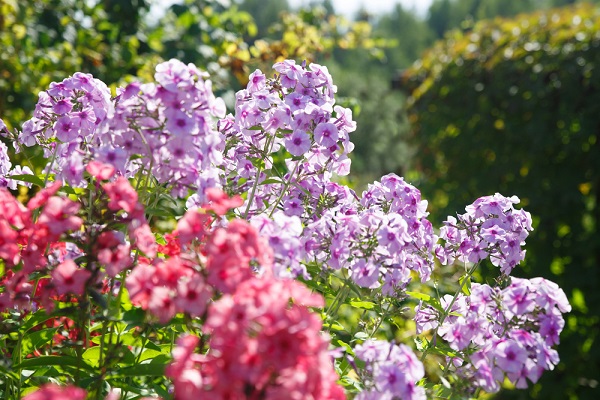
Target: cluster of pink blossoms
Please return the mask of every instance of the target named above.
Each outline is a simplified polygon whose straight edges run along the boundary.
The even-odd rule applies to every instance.
[[[237,286],[234,292],[224,296],[210,306],[204,330],[210,337],[208,343],[210,350],[204,356],[194,352],[200,341],[196,336],[184,336],[179,339],[177,348],[173,352],[174,360],[165,373],[174,381],[175,399],[191,399],[208,397],[218,399],[328,399],[345,399],[344,391],[336,382],[338,378],[328,351],[328,339],[321,334],[322,321],[318,314],[311,312],[307,307],[322,307],[325,303],[320,295],[313,294],[301,284],[292,280],[278,280],[269,275],[261,278],[249,278]]]
[[[516,196],[508,198],[498,194],[482,197],[466,208],[466,214],[459,214],[456,218],[449,216],[440,230],[440,238],[444,240],[445,244],[436,246],[435,252],[442,265],[450,264],[455,261],[476,263],[488,257],[493,265],[500,267],[501,272],[508,275],[525,257],[525,251],[521,247],[532,229],[531,215],[522,209],[517,210],[512,206],[520,201]]]
[[[43,287],[41,298],[36,300],[52,309],[50,296],[68,293],[80,294],[83,286],[91,274],[75,265],[72,260],[65,260],[57,265],[50,262],[48,254],[56,245],[58,241],[66,239],[70,231],[77,231],[81,226],[83,221],[76,214],[81,205],[63,197],[54,196],[62,184],[58,182],[41,191],[28,202],[26,207],[21,204],[5,188],[0,188],[0,257],[4,262],[8,270],[1,282],[5,290],[0,295],[0,311],[10,308],[18,308],[26,310],[32,309],[32,297],[36,289],[28,275],[37,272],[51,271],[54,283]],[[40,215],[34,220],[34,212]]]
[[[80,203],[55,195],[62,185],[59,180],[37,193],[24,207],[6,189],[0,189],[0,256],[11,270],[3,279],[4,292],[0,293],[0,311],[8,308],[31,309],[35,303],[42,304],[48,311],[53,309],[52,297],[56,295],[82,295],[87,287],[102,286],[103,274],[99,272],[102,266],[109,276],[113,277],[133,264],[131,250],[137,250],[150,257],[156,256],[156,242],[144,214],[143,208],[138,202],[137,193],[125,178],[120,177],[112,182],[99,183],[112,177],[114,173],[114,168],[92,161],[87,168],[88,173],[97,179],[99,186],[104,194],[107,208],[113,212],[115,220],[127,226],[131,244],[127,243],[124,234],[97,226],[91,226],[84,232],[79,231],[84,221],[79,215]],[[40,288],[31,285],[31,274],[48,272],[51,282],[42,281]],[[90,243],[92,252],[84,257],[82,250]],[[57,251],[63,247],[66,251]],[[33,216],[39,212],[38,218]]]
[[[431,306],[420,304],[416,310],[417,334],[429,329],[436,329],[438,334],[447,342],[452,349],[459,351],[458,356],[449,362],[459,375],[472,385],[471,389],[481,388],[488,392],[497,392],[500,388],[505,376],[519,388],[527,388],[527,380],[536,383],[544,370],[552,370],[559,360],[558,353],[551,347],[559,343],[559,335],[565,325],[562,314],[571,310],[565,293],[553,282],[540,278],[528,280],[511,277],[511,285],[503,289],[483,284],[473,284],[469,295],[460,294],[451,306],[452,296],[447,295],[441,300],[442,307],[450,313],[440,325],[440,313]]]

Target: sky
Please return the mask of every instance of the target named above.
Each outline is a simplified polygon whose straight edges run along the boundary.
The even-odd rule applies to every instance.
[[[428,9],[433,0],[332,0],[336,12],[351,18],[362,6],[373,14],[380,14],[390,12],[396,3],[401,3],[405,9],[414,9],[418,15],[425,16]],[[288,3],[293,7],[310,4],[310,0],[288,0]]]

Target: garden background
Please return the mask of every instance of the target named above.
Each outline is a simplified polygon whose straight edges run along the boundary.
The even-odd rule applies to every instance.
[[[514,272],[521,277],[546,276],[563,287],[572,305],[558,349],[562,363],[527,391],[502,391],[493,398],[596,399],[600,377],[599,300],[600,148],[600,9],[592,3],[562,0],[526,0],[515,2],[492,0],[435,0],[423,16],[397,5],[390,13],[377,16],[364,7],[349,21],[340,16],[331,1],[315,2],[305,9],[294,9],[284,0],[187,0],[158,13],[152,0],[0,0],[0,115],[11,128],[31,116],[39,91],[75,72],[88,72],[113,86],[135,76],[150,77],[157,62],[175,57],[210,71],[216,92],[232,105],[234,91],[246,85],[248,73],[287,58],[319,62],[328,66],[336,81],[343,105],[353,108],[358,128],[351,138],[356,145],[352,158],[356,190],[385,173],[396,172],[421,189],[430,206],[434,226],[451,210],[461,210],[473,198],[497,192],[519,195],[523,206],[533,214],[535,230],[528,241],[526,264]]]

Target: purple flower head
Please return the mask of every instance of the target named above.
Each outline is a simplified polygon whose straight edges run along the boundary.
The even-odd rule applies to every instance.
[[[247,90],[252,93],[264,89],[266,84],[266,77],[261,71],[257,69],[249,76],[249,81],[247,86]]]
[[[365,399],[372,398],[383,398],[425,399],[425,392],[423,387],[417,386],[417,382],[424,377],[424,366],[409,347],[403,344],[398,345],[378,340],[368,340],[354,348],[355,356],[366,363],[364,381],[365,391],[359,394],[357,398]],[[375,392],[379,396],[374,396]]]
[[[339,137],[337,128],[334,124],[328,123],[321,123],[315,128],[314,133],[314,137],[316,142],[321,145],[327,147],[335,145]]]
[[[284,143],[287,150],[294,156],[299,156],[303,155],[308,152],[311,146],[311,142],[310,137],[307,133],[301,130],[295,130],[291,135],[286,138]]]

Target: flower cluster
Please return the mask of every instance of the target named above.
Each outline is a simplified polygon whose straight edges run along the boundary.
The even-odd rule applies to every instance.
[[[424,377],[424,367],[409,347],[403,344],[398,345],[384,341],[374,340],[368,340],[354,348],[355,356],[365,363],[365,368],[361,373],[365,374],[364,380],[367,387],[355,399],[360,400],[383,400],[402,399],[409,400],[426,399],[424,387],[415,384]]]
[[[10,319],[1,352],[13,361],[8,382],[0,387],[0,395],[27,392],[27,400],[86,397],[86,391],[72,386],[40,385],[41,376],[29,372],[43,362],[30,357],[52,357],[53,376],[68,384],[91,372],[90,396],[107,400],[152,395],[149,387],[133,392],[134,385],[148,383],[137,372],[152,374],[156,392],[165,395],[171,379],[176,400],[203,398],[296,399],[345,399],[333,362],[329,336],[322,333],[324,317],[334,341],[355,356],[347,359],[357,375],[342,375],[341,384],[364,389],[356,399],[425,399],[424,367],[407,345],[368,339],[359,345],[345,342],[350,331],[355,339],[373,336],[419,284],[430,280],[436,256],[444,266],[456,261],[473,263],[456,294],[419,303],[414,317],[419,335],[433,329],[433,338],[423,350],[423,359],[430,353],[447,356],[444,373],[453,386],[453,393],[495,392],[506,378],[522,389],[559,362],[554,346],[565,323],[561,313],[571,310],[565,295],[556,284],[540,278],[529,280],[511,278],[509,286],[466,285],[480,261],[487,258],[502,271],[502,282],[526,254],[522,247],[532,227],[529,213],[513,208],[519,199],[498,194],[481,198],[456,217],[449,217],[440,231],[441,244],[428,219],[427,204],[417,189],[393,173],[368,186],[360,198],[348,187],[334,181],[333,176],[348,174],[353,146],[349,136],[356,127],[350,111],[335,104],[335,87],[326,67],[287,60],[273,65],[276,73],[270,80],[258,69],[251,75],[247,88],[237,93],[234,114],[225,116],[223,100],[214,97],[207,74],[174,59],[156,66],[155,83],[131,83],[112,98],[106,84],[79,72],[41,93],[33,117],[12,134],[0,119],[0,135],[13,140],[17,152],[34,145],[42,146],[47,163],[42,174],[22,181],[51,182],[23,205],[9,192],[29,169],[11,164],[5,144],[0,143],[0,313]],[[347,306],[361,308],[378,319],[373,332],[355,331],[336,321],[338,311]],[[333,276],[343,281],[341,290],[331,284]],[[128,388],[131,395],[123,394],[110,388]],[[305,279],[314,292],[293,278]],[[179,337],[173,350],[176,332],[189,332]],[[310,308],[324,308],[321,316]],[[179,211],[185,200],[188,212]]]
[[[459,294],[453,303],[450,295],[443,297],[440,305],[447,311],[448,315],[440,324],[440,313],[432,307],[421,304],[417,307],[415,319],[418,333],[428,329],[435,329],[451,348],[460,352],[458,357],[449,361],[466,381],[488,392],[497,392],[505,376],[519,388],[527,388],[527,379],[535,384],[544,370],[552,370],[558,361],[558,354],[551,346],[558,344],[560,332],[564,326],[563,313],[571,310],[565,294],[555,283],[541,278],[528,280],[512,277],[510,285],[503,289],[483,284],[473,284],[469,295]]]
[[[328,182],[331,174],[345,175],[349,172],[350,160],[346,155],[354,149],[348,135],[357,128],[349,110],[335,105],[334,95],[336,88],[326,67],[316,64],[296,65],[294,61],[287,60],[273,65],[278,73],[274,79],[269,79],[258,69],[251,75],[247,88],[236,93],[235,115],[230,115],[219,122],[219,130],[225,135],[228,145],[225,152],[225,168],[229,183],[236,192],[248,191],[255,186],[253,203],[249,205],[253,213],[259,213],[268,206],[277,207],[285,194],[284,207],[288,215],[299,215],[304,211],[310,216],[310,211],[299,208],[302,203],[316,204],[319,198],[301,186],[314,181],[321,187]],[[265,171],[271,171],[271,175],[277,178],[272,182],[266,182],[267,178]]]
[[[422,282],[429,279],[433,266],[433,257],[431,251],[436,240],[431,223],[427,219],[427,202],[421,199],[420,192],[395,174],[390,174],[383,177],[380,181],[370,185],[364,193],[360,202],[353,201],[353,197],[346,195],[346,201],[340,201],[338,196],[338,204],[325,210],[322,217],[308,225],[304,233],[309,260],[316,260],[332,269],[338,270],[344,268],[348,270],[354,282],[360,286],[368,288],[377,288],[383,285],[382,292],[387,295],[397,294],[406,288],[411,279],[411,271],[419,272]]]
[[[15,191],[18,183],[29,187],[33,186],[29,183],[22,183],[19,181],[11,179],[10,176],[15,175],[32,175],[33,173],[29,167],[17,165],[13,167],[8,154],[8,149],[4,143],[0,141],[0,188],[8,188]],[[0,119],[0,136],[3,123]]]
[[[179,197],[187,196],[191,190],[203,194],[205,188],[220,185],[222,154],[224,147],[223,137],[213,127],[213,120],[226,114],[223,99],[215,98],[209,78],[192,64],[186,65],[175,59],[157,65],[155,75],[156,83],[141,84],[137,81],[117,90],[118,94],[114,99],[104,83],[88,74],[77,73],[59,83],[52,83],[49,89],[40,93],[33,117],[23,124],[22,132],[18,133],[14,146],[42,145],[45,157],[49,159],[46,171],[78,188],[85,184],[83,173],[88,162],[92,159],[113,166],[119,175],[131,177],[144,167],[161,184],[169,184],[173,194]]]
[[[320,333],[322,322],[318,315],[309,311],[308,307],[323,307],[323,299],[294,280],[279,280],[266,276],[261,279],[253,278],[242,282],[233,293],[224,296],[210,306],[204,330],[210,334],[208,355],[199,355],[194,352],[199,342],[196,336],[181,336],[173,353],[174,361],[167,369],[166,374],[173,379],[176,399],[201,398],[208,395],[212,398],[285,399],[345,399],[344,391],[336,384],[337,378],[328,351],[328,340]]]
[[[529,233],[532,229],[531,215],[527,211],[514,209],[513,205],[519,203],[519,199],[515,196],[508,198],[498,193],[492,196],[486,196],[478,199],[471,205],[466,207],[466,214],[458,214],[456,218],[449,216],[440,230],[440,238],[444,240],[445,244],[436,246],[435,252],[442,265],[450,264],[455,260],[466,262],[476,263],[488,257],[493,265],[500,267],[501,272],[508,275],[525,257],[525,252],[522,248]]]
[[[57,263],[52,263],[48,253],[52,251],[60,240],[67,239],[69,232],[79,230],[83,221],[76,214],[80,207],[79,204],[63,197],[53,196],[61,186],[60,181],[41,191],[29,201],[26,208],[20,203],[4,188],[0,188],[0,257],[8,268],[9,272],[2,279],[2,285],[5,289],[0,295],[0,311],[10,308],[32,309],[31,297],[35,289],[28,275],[35,272],[45,272],[50,270],[55,282],[51,285],[46,285],[38,301],[47,305],[50,295],[68,293],[81,294],[84,284],[90,276],[89,272],[80,268],[70,259],[53,260]],[[39,213],[39,217],[35,221],[33,212]],[[12,269],[18,265],[22,266],[17,269]]]
[[[98,144],[98,137],[107,119],[111,118],[114,109],[109,88],[101,81],[88,74],[78,72],[59,83],[55,82],[51,83],[49,89],[40,93],[32,118],[25,122],[14,143],[17,150],[21,150],[21,146],[27,146],[40,145],[44,150],[44,156],[49,159],[45,172],[55,174],[57,179],[64,180],[74,186],[83,185],[82,176],[85,167],[83,159],[89,159],[90,154]]]
[[[220,171],[216,166],[221,165],[224,146],[223,138],[213,127],[213,120],[226,114],[223,100],[214,96],[208,75],[200,71],[192,64],[186,65],[180,61],[173,59],[157,65],[155,75],[156,83],[132,83],[117,93],[114,116],[108,122],[100,139],[100,146],[95,155],[96,159],[114,165],[122,175],[131,176],[141,168],[147,168],[149,173],[161,184],[170,184],[174,195],[182,197],[197,189],[202,197],[205,189],[220,184]]]

